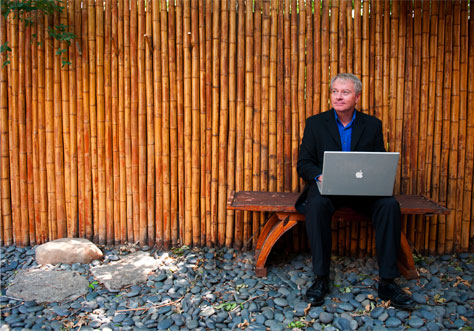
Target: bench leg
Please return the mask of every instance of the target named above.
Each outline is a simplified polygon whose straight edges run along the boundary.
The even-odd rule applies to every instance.
[[[257,244],[256,247],[256,255],[257,255],[263,245],[265,240],[268,235],[268,234],[274,226],[279,220],[279,216],[275,213],[274,212],[266,222],[262,229],[258,238]]]
[[[274,245],[282,235],[292,228],[297,224],[297,220],[295,220],[290,216],[288,221],[286,223],[285,219],[280,219],[275,213],[276,220],[272,220],[273,224],[272,228],[266,233],[262,232],[259,238],[258,242],[262,242],[260,249],[256,252],[255,256],[256,264],[255,272],[258,277],[264,277],[267,275],[267,271],[265,265],[267,259],[270,252]]]
[[[419,276],[414,264],[413,253],[411,247],[405,235],[402,231],[401,236],[401,249],[398,258],[397,265],[402,275],[407,279],[411,279],[418,278]]]

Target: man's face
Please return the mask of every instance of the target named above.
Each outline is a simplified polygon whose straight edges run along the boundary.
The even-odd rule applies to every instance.
[[[331,91],[330,91],[332,107],[335,109],[337,113],[352,113],[360,97],[360,94],[356,94],[354,83],[350,80],[340,79],[336,79],[333,83]]]

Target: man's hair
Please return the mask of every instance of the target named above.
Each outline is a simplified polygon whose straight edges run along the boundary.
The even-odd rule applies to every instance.
[[[349,73],[339,73],[331,79],[330,84],[330,90],[332,90],[333,83],[338,79],[343,80],[349,80],[353,82],[356,94],[357,95],[361,93],[362,89],[362,84],[359,78],[353,74]]]

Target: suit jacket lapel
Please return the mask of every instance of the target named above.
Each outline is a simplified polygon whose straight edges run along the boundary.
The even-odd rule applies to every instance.
[[[366,124],[363,117],[361,115],[360,117],[360,112],[357,112],[356,115],[352,130],[351,145],[351,151],[354,151],[357,144],[365,128]]]
[[[335,141],[339,149],[342,150],[341,140],[338,129],[334,114],[334,109],[332,109],[326,112],[326,114],[325,119],[327,123],[327,127],[329,132],[331,136]]]

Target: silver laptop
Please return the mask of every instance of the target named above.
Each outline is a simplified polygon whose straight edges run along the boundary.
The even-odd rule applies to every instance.
[[[399,152],[351,152],[327,151],[324,153],[323,166],[323,182],[317,182],[321,195],[343,195],[382,196],[392,196],[399,156]]]

